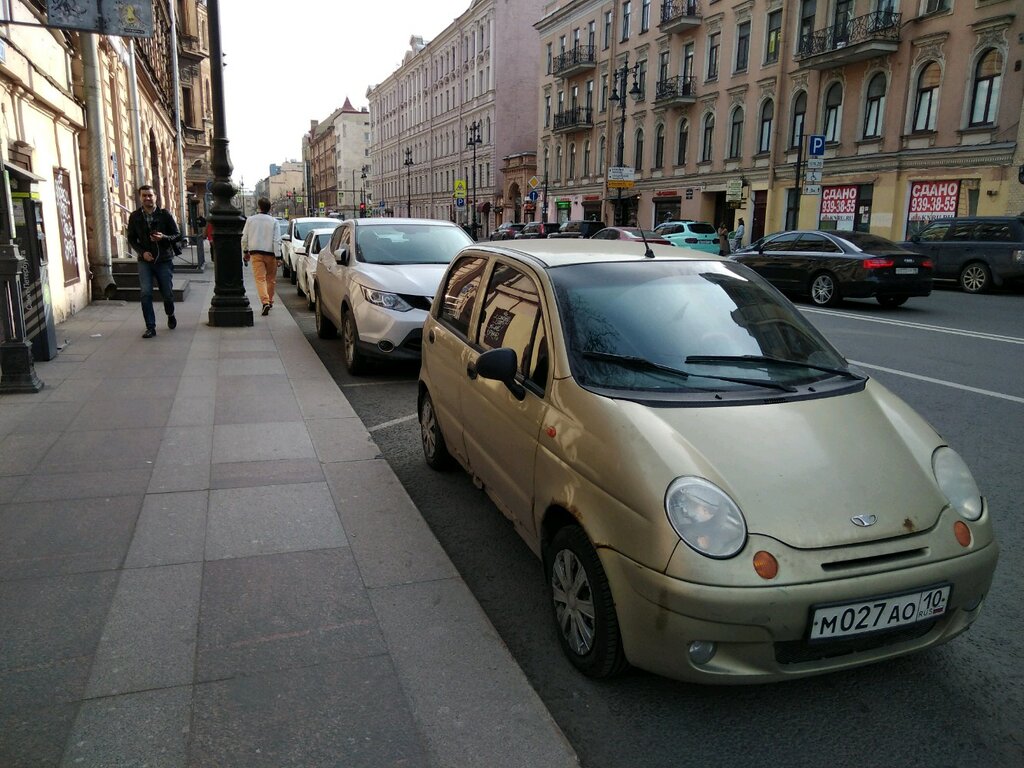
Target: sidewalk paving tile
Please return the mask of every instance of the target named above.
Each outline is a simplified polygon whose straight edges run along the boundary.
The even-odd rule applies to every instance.
[[[188,768],[218,768],[222,766],[320,768],[339,766],[350,768],[434,768],[390,662],[386,656],[330,663],[294,670],[252,675],[196,686],[193,710],[193,729]],[[470,766],[459,761],[448,765]]]
[[[202,562],[205,546],[209,498],[206,491],[193,492],[151,494],[146,496],[138,519],[125,563],[125,568],[138,568],[190,562]]]
[[[173,400],[179,385],[179,376],[171,377],[143,378],[109,378],[105,380],[103,386],[99,388],[91,399],[98,401],[150,399]]]
[[[74,422],[85,405],[86,401],[76,401],[54,402],[48,400],[39,402],[35,407],[25,411],[12,423],[9,434],[26,434],[47,432],[58,433],[65,431]]]
[[[344,419],[319,419],[307,421],[306,425],[319,459],[323,464],[372,459],[381,457],[380,450],[367,431],[361,420],[356,417]]]
[[[79,708],[79,703],[59,704],[37,709],[21,709],[9,714],[0,713],[0,764],[6,768],[56,768],[60,765],[66,742]]]
[[[171,427],[213,424],[215,415],[215,399],[212,393],[207,396],[191,396],[183,395],[180,388],[179,392],[173,403],[171,412],[168,419],[168,426]]]
[[[160,688],[187,685],[192,683],[202,570],[202,563],[195,562],[156,567],[123,570],[94,660],[85,697],[94,698]]]
[[[213,464],[210,480],[210,489],[237,488],[255,486],[324,482],[325,478],[321,463],[315,459],[293,459],[289,460]]]
[[[235,463],[239,462],[315,458],[316,454],[305,423],[299,422],[269,422],[260,424],[234,424],[216,425],[214,431],[214,463]]]
[[[307,550],[325,549],[347,546],[347,541],[326,483],[317,483],[211,490],[206,545],[206,560],[213,560]]]
[[[221,356],[218,368],[218,376],[241,376],[275,374],[285,374],[285,368],[277,356],[265,358],[244,358],[240,359]]]
[[[0,439],[0,476],[27,474],[35,470],[60,437],[59,433],[30,433],[26,434],[9,434]]]
[[[6,580],[115,569],[123,562],[142,504],[140,495],[108,498],[60,498],[49,502],[0,504],[0,579]]]
[[[81,766],[136,766],[150,768],[181,768],[186,765],[187,745],[192,705],[192,690],[190,686],[141,692],[89,701],[83,704],[74,723],[61,768],[77,768]]]
[[[153,426],[145,428],[105,429],[86,430],[62,437],[45,456],[43,470],[68,472],[107,469],[113,470],[132,469],[151,466],[156,458],[164,430]]]
[[[115,401],[92,400],[81,405],[78,414],[67,428],[68,431],[91,431],[105,429],[133,429],[149,427],[163,427],[167,424],[173,402],[170,397],[160,398],[126,398]]]
[[[342,660],[386,654],[387,650],[350,550],[341,548],[207,562],[204,569],[198,640],[196,680],[207,681],[271,670],[291,669]]]
[[[152,472],[151,468],[125,470],[103,469],[52,474],[38,473],[27,476],[24,483],[16,491],[12,501],[17,502],[52,501],[64,499],[112,498],[120,496],[142,496],[147,492]]]
[[[311,420],[323,418],[347,418],[356,416],[355,411],[333,381],[325,377],[313,379],[295,379],[291,382],[297,402],[304,418]]]

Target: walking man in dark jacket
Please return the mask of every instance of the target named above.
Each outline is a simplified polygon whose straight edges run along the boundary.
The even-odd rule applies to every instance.
[[[142,338],[153,338],[156,334],[156,323],[153,305],[153,283],[157,283],[164,302],[168,328],[174,329],[176,324],[173,288],[173,259],[175,252],[175,244],[180,237],[179,230],[172,214],[165,209],[157,207],[155,194],[152,186],[144,185],[139,188],[138,193],[141,206],[130,215],[127,228],[128,243],[137,254],[141,304],[146,328]]]

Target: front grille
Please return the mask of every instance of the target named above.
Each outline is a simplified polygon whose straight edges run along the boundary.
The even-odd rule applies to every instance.
[[[841,561],[825,562],[820,565],[824,571],[831,572],[871,566],[888,565],[904,560],[925,557],[929,552],[928,548],[924,547],[879,555],[856,558]]]
[[[427,297],[415,295],[399,294],[399,296],[411,306],[416,309],[420,309],[425,311],[429,311],[431,306],[431,299]]]
[[[918,623],[887,632],[839,640],[811,643],[805,640],[777,642],[774,647],[776,661],[781,664],[793,664],[811,662],[864,652],[919,638],[931,631],[938,620]]]

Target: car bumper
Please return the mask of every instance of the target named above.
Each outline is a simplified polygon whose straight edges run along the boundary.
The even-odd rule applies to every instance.
[[[626,656],[635,666],[672,678],[700,683],[721,684],[759,683],[796,678],[864,665],[946,642],[967,629],[980,613],[982,599],[988,594],[998,554],[995,542],[962,556],[909,568],[853,578],[775,587],[719,587],[683,581],[642,566],[614,551],[603,547],[598,553],[612,588]],[[885,634],[813,643],[806,641],[813,606],[910,591],[941,583],[954,584],[947,612],[936,621],[914,624]],[[717,652],[704,664],[692,661],[687,649],[693,641],[714,641]]]
[[[876,278],[863,279],[841,284],[839,289],[845,298],[866,298],[880,296],[906,296],[917,297],[930,295],[932,288],[932,277],[928,276],[914,279]]]
[[[421,352],[422,329],[428,313],[424,310],[414,308],[404,313],[379,307],[364,301],[355,309],[354,316],[360,339],[359,350],[374,357],[396,360],[419,360]]]

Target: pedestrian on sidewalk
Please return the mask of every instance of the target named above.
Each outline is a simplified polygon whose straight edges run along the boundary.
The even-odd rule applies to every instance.
[[[168,328],[175,329],[176,323],[173,284],[173,260],[180,234],[176,221],[170,212],[157,206],[155,192],[150,185],[142,185],[138,190],[140,205],[129,217],[127,228],[127,239],[130,246],[137,254],[141,305],[146,328],[142,338],[153,338],[156,334],[156,323],[153,302],[153,287],[156,282],[163,299]]]
[[[252,260],[253,272],[257,289],[262,305],[262,316],[268,315],[272,307],[275,293],[280,237],[275,219],[269,215],[271,204],[267,198],[260,198],[257,204],[260,212],[247,218],[244,225],[241,237],[241,245],[246,266]]]
[[[725,223],[723,221],[719,226],[717,232],[720,246],[719,251],[719,256],[726,256],[730,254],[730,246],[728,237],[729,231]]]
[[[740,249],[742,245],[742,241],[745,233],[745,227],[744,220],[741,216],[738,220],[738,224],[733,234],[733,238],[732,249],[735,251]]]

